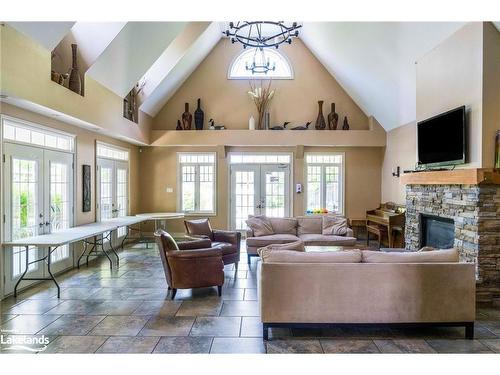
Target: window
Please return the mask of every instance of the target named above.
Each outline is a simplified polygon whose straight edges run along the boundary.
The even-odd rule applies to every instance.
[[[262,164],[291,164],[291,154],[258,154],[236,153],[230,153],[230,164],[255,164],[253,163]]]
[[[2,122],[3,124],[3,136],[4,140],[17,143],[28,144],[35,146],[51,149],[60,150],[70,152],[74,152],[75,137],[71,135],[41,126],[14,119],[4,118]]]
[[[312,210],[325,208],[330,212],[344,214],[344,154],[335,153],[337,154],[306,154],[306,210]]]
[[[278,51],[273,49],[267,48],[262,52],[257,49],[253,48],[251,49],[244,49],[234,60],[230,66],[228,74],[228,79],[253,79],[257,78],[262,79],[293,79],[293,70],[287,58]],[[253,72],[246,67],[250,67],[254,61],[258,65],[263,65],[269,61],[270,67],[274,66],[274,70],[271,70],[266,73],[260,72]]]
[[[102,158],[117,160],[128,161],[129,159],[129,150],[127,149],[112,145],[107,144],[100,142],[96,142],[97,147],[97,157]]]
[[[179,185],[178,206],[181,212],[192,213],[215,214],[215,184],[216,166],[215,161],[216,157],[216,153],[178,153],[178,177]]]

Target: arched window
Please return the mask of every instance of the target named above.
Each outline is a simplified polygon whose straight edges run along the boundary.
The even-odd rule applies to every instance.
[[[258,49],[253,48],[249,49],[244,49],[233,61],[229,68],[228,75],[228,79],[252,79],[256,78],[263,79],[293,79],[293,70],[287,58],[275,49],[265,48],[262,52]],[[264,73],[259,67],[265,66],[266,64],[272,69]],[[252,71],[252,67],[254,63],[256,68]]]

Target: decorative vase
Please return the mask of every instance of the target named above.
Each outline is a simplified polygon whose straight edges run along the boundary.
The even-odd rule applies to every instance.
[[[181,125],[181,121],[179,120],[177,120],[177,123],[176,130],[180,131],[178,130],[183,130],[182,126]]]
[[[318,130],[322,130],[326,128],[326,124],[325,119],[323,115],[322,108],[324,102],[322,101],[318,101],[319,110],[318,112],[318,116],[316,121],[315,128]]]
[[[335,103],[331,103],[331,111],[328,115],[327,117],[328,121],[328,126],[330,130],[336,130],[338,125],[338,115],[335,111]]]
[[[197,103],[197,108],[194,113],[195,126],[196,130],[203,130],[204,122],[204,113],[202,109],[201,108],[201,100],[202,99],[198,98]]]
[[[71,44],[72,52],[72,66],[70,71],[68,88],[72,91],[80,95],[81,95],[81,78],[79,74],[79,71],[77,61],[77,44]]]
[[[270,126],[270,114],[271,113],[267,112],[265,114],[265,129],[268,130],[269,130]]]
[[[249,119],[249,130],[255,130],[255,120],[253,116],[253,114]]]
[[[494,168],[496,169],[500,169],[500,130],[497,131],[495,146],[495,161]]]
[[[185,111],[182,115],[182,119],[183,129],[186,130],[191,130],[192,119],[192,115],[189,111],[189,103],[185,103]]]
[[[349,130],[349,126],[348,121],[346,115],[344,118],[343,125],[342,129],[345,130]]]

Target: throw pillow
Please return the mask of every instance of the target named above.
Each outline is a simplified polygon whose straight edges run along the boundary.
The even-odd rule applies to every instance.
[[[325,215],[323,218],[323,224],[322,235],[332,235],[345,236],[347,233],[347,219],[341,216],[329,215]]]
[[[252,216],[254,217],[249,217],[246,223],[253,232],[255,237],[257,237],[275,234],[274,233],[271,222],[264,216]]]
[[[258,249],[257,251],[259,255],[263,252],[269,249],[270,250],[286,250],[303,252],[305,251],[305,247],[303,242],[299,240],[294,242],[282,244],[271,244],[264,247]]]

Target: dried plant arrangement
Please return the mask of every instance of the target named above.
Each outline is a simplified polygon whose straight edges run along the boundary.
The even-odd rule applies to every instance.
[[[263,82],[261,79],[259,87],[254,81],[249,81],[250,88],[249,95],[254,102],[256,106],[258,113],[258,120],[257,129],[261,130],[264,126],[264,120],[265,114],[273,97],[275,93],[275,89],[271,89],[272,84],[272,80],[269,80],[267,87],[263,86]]]

